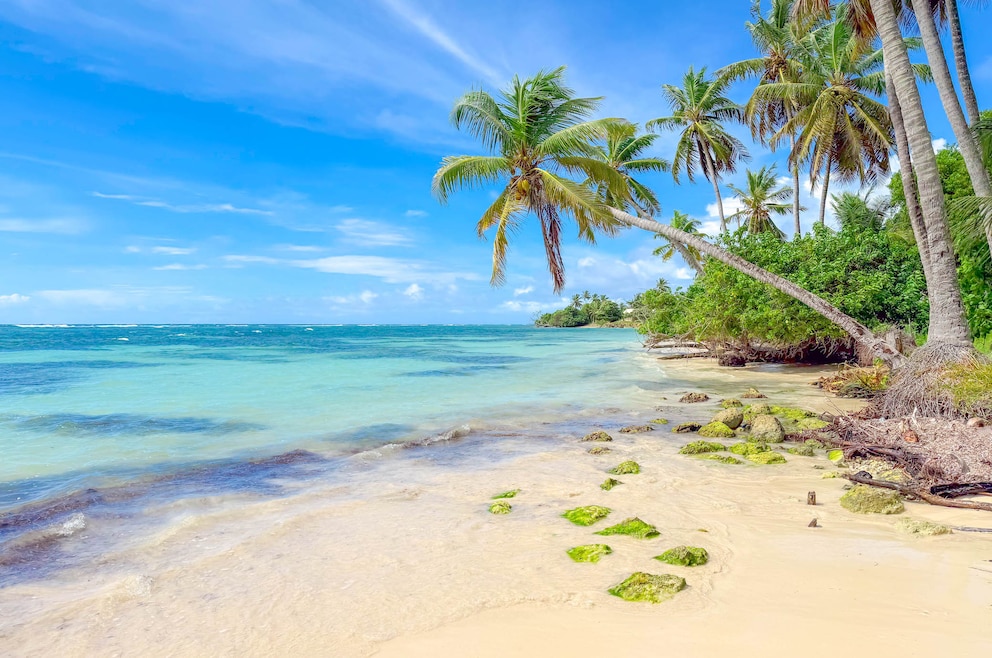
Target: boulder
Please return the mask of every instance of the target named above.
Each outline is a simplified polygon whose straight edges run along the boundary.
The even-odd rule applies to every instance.
[[[779,443],[784,441],[785,433],[781,423],[775,416],[769,415],[758,415],[751,419],[749,441],[758,442]]]
[[[565,512],[562,516],[577,525],[584,526],[589,526],[606,517],[611,513],[611,509],[601,506],[592,505],[572,509]]]
[[[675,426],[672,431],[675,433],[688,433],[697,432],[702,426],[702,424],[697,422],[686,422]]]
[[[683,545],[672,548],[657,556],[654,559],[673,565],[690,567],[703,565],[708,562],[708,552],[702,548],[686,546]]]
[[[649,425],[641,425],[637,426],[629,426],[621,428],[618,432],[628,434],[635,433],[641,433],[646,432],[653,431],[653,427]]]
[[[592,455],[598,455],[605,454],[611,452],[611,448],[607,446],[595,446],[587,450],[588,453]]]
[[[772,407],[766,403],[757,403],[748,406],[743,412],[746,418],[750,419],[757,415],[768,415],[773,414]]]
[[[669,420],[665,418],[657,418],[649,422],[653,423],[651,424],[656,424],[665,425],[669,424]]]
[[[708,395],[704,393],[696,392],[692,392],[684,395],[680,398],[679,402],[684,403],[696,403],[708,401],[710,399]]]
[[[905,508],[901,498],[896,492],[871,487],[866,485],[858,484],[843,494],[840,499],[841,506],[850,511],[863,514],[898,514],[903,512]]]
[[[726,449],[725,445],[718,443],[699,440],[685,445],[679,451],[680,454],[691,455],[722,451]]]
[[[642,572],[635,572],[622,582],[608,590],[609,593],[627,601],[645,601],[653,603],[659,603],[671,598],[686,587],[686,582],[683,578],[669,574],[655,575]]]
[[[611,554],[613,552],[610,546],[603,544],[592,544],[573,547],[566,552],[573,561],[578,562],[597,563],[603,556]]]
[[[583,442],[609,442],[613,440],[611,436],[607,433],[603,431],[597,431],[586,435],[580,440]]]
[[[794,446],[787,449],[787,452],[794,455],[811,457],[816,455],[814,447],[808,444],[799,444],[801,445]]]
[[[743,411],[738,408],[726,408],[715,415],[712,419],[713,422],[718,422],[722,423],[731,429],[737,429],[743,423],[744,419]]]
[[[738,399],[732,398],[728,399],[722,400],[720,404],[723,408],[727,409],[735,407],[744,407],[743,403]]]
[[[767,396],[761,393],[755,388],[751,387],[746,392],[740,396],[743,398],[750,399],[767,398]]]
[[[779,453],[771,451],[767,451],[748,455],[746,458],[755,463],[763,465],[782,464],[786,463],[786,459]]]
[[[736,436],[735,432],[728,426],[721,422],[712,422],[700,428],[698,432],[699,436],[710,438],[732,438]]]
[[[745,367],[747,364],[747,360],[745,356],[738,352],[734,352],[723,352],[718,357],[718,365],[725,367]]]

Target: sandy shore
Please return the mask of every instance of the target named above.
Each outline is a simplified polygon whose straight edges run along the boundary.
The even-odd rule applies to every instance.
[[[992,648],[992,543],[991,536],[961,533],[924,539],[899,533],[895,517],[853,515],[838,506],[845,480],[822,478],[825,457],[789,457],[784,466],[726,465],[677,455],[686,438],[663,430],[634,435],[615,434],[611,454],[592,456],[574,435],[538,427],[527,433],[414,450],[390,459],[356,459],[331,483],[273,500],[225,500],[170,503],[173,525],[139,544],[100,558],[101,571],[74,572],[0,589],[0,644],[5,655],[242,656],[656,656],[834,656],[847,651],[882,656],[980,656]],[[831,399],[807,384],[822,371],[768,366],[731,372],[696,359],[662,366],[673,387],[724,396],[754,384],[777,402],[835,411],[852,403]],[[592,503],[611,507],[610,522],[635,515],[659,527],[659,538],[600,537],[559,517],[568,508]],[[634,571],[681,574],[690,587],[663,604],[627,603],[605,592]],[[621,422],[656,418],[707,420],[717,404],[678,405],[668,393],[659,410],[647,408],[640,417],[576,420],[576,433],[585,423],[615,431]],[[905,516],[967,526],[992,526],[989,514],[908,504]],[[671,567],[650,558],[679,543],[705,547],[712,556],[708,565],[693,568]],[[574,564],[564,551],[599,539],[615,549],[598,564]],[[599,489],[609,467],[634,458],[644,469],[609,492]],[[486,512],[492,494],[519,487],[511,515],[495,516]],[[806,506],[807,491],[817,491],[818,506]],[[815,516],[822,528],[806,527]]]

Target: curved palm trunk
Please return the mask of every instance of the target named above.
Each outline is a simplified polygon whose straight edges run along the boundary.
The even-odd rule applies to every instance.
[[[690,234],[652,220],[640,218],[615,209],[611,209],[612,216],[623,224],[636,227],[665,236],[669,241],[686,244],[709,256],[730,266],[755,280],[770,285],[809,307],[847,332],[858,344],[894,367],[902,363],[905,359],[899,352],[874,335],[871,330],[844,313],[822,298],[781,277],[759,267],[728,251]]]
[[[970,125],[974,125],[980,118],[980,111],[975,92],[970,75],[956,0],[944,0],[948,16],[956,71]]]
[[[924,272],[928,285],[931,279],[931,259],[929,241],[919,200],[917,186],[901,108],[891,76],[886,73],[886,93],[895,136],[896,153],[901,165],[902,175],[902,185],[911,226],[916,240]]]
[[[930,296],[930,316],[928,341],[971,347],[970,334],[961,299],[950,233],[948,227],[943,190],[915,76],[891,0],[870,0],[879,34],[882,39],[886,71],[891,75],[901,109],[908,142],[913,154],[921,205],[930,249],[931,261],[929,288]]]
[[[714,161],[708,148],[702,143],[697,141],[697,147],[705,163],[704,168],[704,174],[712,183],[716,199],[719,218],[720,219],[721,233],[727,232],[727,227],[722,198],[719,187],[719,176]]]
[[[825,215],[828,196],[828,192],[830,179],[830,175],[832,167],[832,159],[828,156],[823,185],[819,214],[819,222],[821,226],[825,226]]]
[[[939,94],[967,168],[976,195],[980,197],[992,197],[992,185],[977,143],[962,110],[947,63],[940,38],[932,14],[933,0],[918,0],[917,22]],[[992,254],[992,226],[988,226],[985,231],[990,254]]]
[[[800,206],[800,173],[798,163],[792,167],[793,185],[793,206],[794,228],[794,239],[801,237]],[[790,152],[795,151],[795,135],[790,135]]]

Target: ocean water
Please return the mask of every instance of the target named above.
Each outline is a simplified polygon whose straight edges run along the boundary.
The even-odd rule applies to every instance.
[[[448,438],[466,431],[526,424],[596,409],[633,407],[638,394],[650,388],[652,375],[636,333],[631,330],[552,330],[518,326],[192,326],[3,326],[0,335],[0,512],[80,491],[165,474],[177,477],[225,459],[224,465],[304,450],[324,457],[349,454],[390,444]]]

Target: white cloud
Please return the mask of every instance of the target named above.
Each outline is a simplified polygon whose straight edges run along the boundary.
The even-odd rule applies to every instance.
[[[525,287],[515,289],[513,292],[514,296],[519,296],[531,293],[534,289],[534,286],[530,285]]]
[[[83,232],[86,228],[84,223],[75,219],[52,219],[34,220],[18,218],[2,218],[0,222],[0,232],[42,233],[49,234],[77,234]]]
[[[357,218],[350,218],[341,221],[335,225],[336,229],[345,235],[348,242],[368,246],[407,246],[413,242],[412,238],[404,232],[384,224]]]
[[[581,268],[587,268],[595,266],[597,260],[593,257],[586,257],[579,259],[577,264]]]
[[[282,263],[279,259],[264,256],[244,255],[227,255],[222,258],[229,263],[253,263],[270,264],[272,265]]]
[[[368,290],[366,290],[359,294],[359,298],[362,302],[366,304],[370,304],[373,300],[379,296],[378,294]]]
[[[185,214],[194,213],[226,213],[271,216],[273,212],[266,210],[237,206],[230,203],[177,204],[156,199],[124,194],[109,194],[93,191],[92,195],[98,198],[125,201],[139,206],[163,209],[172,212]]]
[[[932,147],[935,153],[945,149],[947,146],[947,140],[943,138],[940,138],[932,140]]]
[[[371,304],[379,295],[371,290],[365,290],[358,294],[343,296],[328,296],[323,299],[335,305],[349,306],[353,306],[359,302],[367,306]]]
[[[424,291],[422,287],[415,283],[413,283],[404,290],[403,294],[412,299],[416,300],[420,300],[423,296]]]
[[[562,302],[558,301],[547,303],[543,303],[532,301],[524,301],[512,300],[501,303],[500,308],[514,312],[525,312],[530,314],[558,309],[562,307]]]
[[[407,217],[424,217],[428,215],[426,211],[414,209],[410,209],[403,214]]]
[[[207,269],[207,265],[202,264],[190,265],[177,263],[151,268],[154,270],[163,271],[175,271],[198,270]]]
[[[312,269],[331,274],[345,274],[370,276],[380,278],[389,283],[405,283],[426,281],[437,284],[450,284],[457,279],[478,280],[479,276],[473,273],[438,271],[429,264],[417,261],[374,256],[348,255],[350,256],[335,256],[311,260],[293,261],[289,264],[296,267]]]
[[[162,246],[156,246],[151,248],[151,252],[156,254],[171,255],[175,256],[182,255],[188,255],[193,253],[197,250],[194,248],[185,248]]]
[[[6,295],[0,295],[0,305],[9,305],[25,303],[31,299],[30,296],[23,295],[16,293]]]
[[[323,247],[308,245],[280,245],[274,248],[282,250],[296,252],[319,252],[324,250]]]

